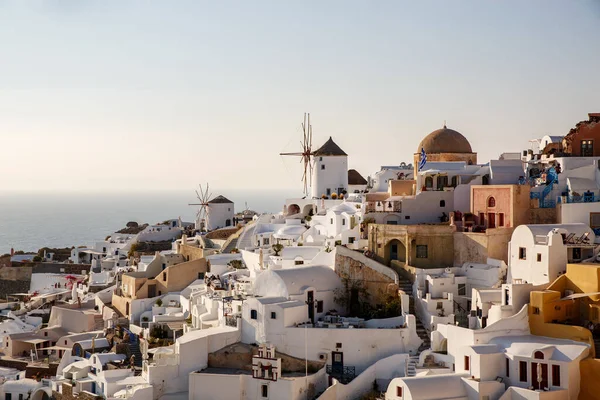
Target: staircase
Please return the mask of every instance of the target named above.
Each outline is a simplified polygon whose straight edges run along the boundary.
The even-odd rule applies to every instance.
[[[254,234],[256,226],[255,221],[246,225],[243,229],[238,238],[237,243],[238,249],[243,250],[249,247],[252,247],[252,237]]]
[[[102,315],[95,315],[94,318],[94,330],[103,330],[104,328],[104,320]]]
[[[140,367],[141,369],[143,361],[142,356],[142,355],[139,343],[139,341],[134,342],[130,343],[129,344],[130,355],[132,355],[135,357],[134,364],[136,367]]]
[[[419,360],[419,356],[411,356],[407,361],[406,369],[405,373],[406,377],[412,377],[416,376],[417,369],[417,365]]]
[[[595,358],[600,358],[600,337],[598,336],[593,336],[595,351]]]
[[[427,331],[415,312],[415,308],[412,288],[412,284],[409,280],[399,277],[399,289],[401,290],[409,296],[409,314],[415,315],[416,323],[416,330],[419,337],[423,342],[421,346],[419,347],[417,355],[431,347],[430,337]]]
[[[221,252],[224,254],[231,253],[231,251],[235,248],[237,248],[238,238],[234,238],[226,245],[225,249],[224,247]]]

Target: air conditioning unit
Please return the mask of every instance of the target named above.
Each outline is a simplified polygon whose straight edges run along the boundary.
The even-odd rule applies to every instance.
[[[326,353],[319,353],[319,355],[318,356],[320,361],[326,361],[328,358],[328,354]]]

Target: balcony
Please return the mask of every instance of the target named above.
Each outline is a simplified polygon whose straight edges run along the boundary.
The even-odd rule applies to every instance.
[[[343,384],[348,384],[354,379],[356,375],[354,366],[342,366],[326,365],[326,373],[334,378]]]
[[[378,201],[376,202],[368,202],[366,208],[366,213],[387,212],[394,212],[398,213],[402,211],[401,201]]]

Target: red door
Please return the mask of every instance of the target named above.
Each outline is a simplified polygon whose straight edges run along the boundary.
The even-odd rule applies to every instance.
[[[496,226],[496,217],[495,213],[488,213],[488,228],[495,228]]]

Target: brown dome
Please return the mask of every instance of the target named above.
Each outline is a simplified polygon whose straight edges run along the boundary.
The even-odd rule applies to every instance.
[[[444,128],[433,131],[422,140],[417,150],[417,153],[421,152],[421,149],[424,149],[426,153],[472,153],[472,149],[468,140],[460,133],[454,130],[445,127]]]

